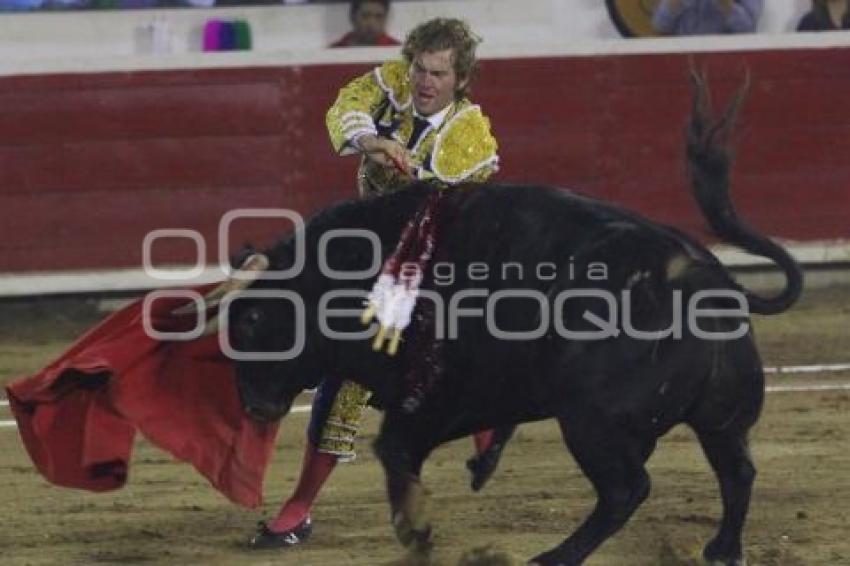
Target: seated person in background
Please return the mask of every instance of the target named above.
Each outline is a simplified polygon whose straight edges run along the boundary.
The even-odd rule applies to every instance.
[[[755,32],[763,7],[763,0],[661,0],[653,13],[653,25],[658,33],[665,35],[691,35],[745,33]]]
[[[352,30],[345,34],[342,38],[331,44],[331,47],[375,46],[388,46],[399,45],[399,41],[386,33],[386,25],[390,7],[390,0],[352,0],[350,6],[350,19],[352,26]]]
[[[796,31],[828,31],[833,30],[850,29],[850,0],[812,0],[812,8],[801,20]]]

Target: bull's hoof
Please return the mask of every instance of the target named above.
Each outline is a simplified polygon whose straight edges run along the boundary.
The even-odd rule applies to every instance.
[[[393,520],[393,525],[395,532],[397,538],[402,545],[415,553],[425,554],[429,553],[433,545],[432,540],[432,529],[431,525],[427,523],[419,525],[414,525],[410,518],[404,514],[398,513]]]
[[[430,552],[431,546],[431,524],[428,518],[428,492],[417,478],[412,478],[408,484],[406,494],[402,503],[392,516],[392,523],[398,540],[406,547],[414,552],[418,551],[424,553]]]
[[[739,544],[723,544],[722,541],[715,539],[706,546],[703,552],[703,557],[706,564],[712,566],[746,566],[747,563]]]
[[[259,528],[257,533],[249,542],[249,548],[257,550],[292,547],[302,543],[308,539],[312,531],[312,522],[309,516],[304,521],[292,529],[281,532],[275,532],[269,529],[268,525],[263,522],[259,522]]]

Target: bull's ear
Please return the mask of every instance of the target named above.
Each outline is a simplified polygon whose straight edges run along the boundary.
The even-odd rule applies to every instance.
[[[257,252],[256,248],[250,243],[245,243],[231,258],[230,262],[232,268],[236,269],[240,268],[245,261],[249,257]]]

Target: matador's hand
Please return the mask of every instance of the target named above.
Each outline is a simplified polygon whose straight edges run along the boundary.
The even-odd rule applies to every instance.
[[[357,144],[363,153],[371,160],[385,167],[399,170],[404,174],[408,176],[413,176],[412,171],[415,165],[413,158],[409,151],[396,141],[372,135],[364,135],[357,139]]]

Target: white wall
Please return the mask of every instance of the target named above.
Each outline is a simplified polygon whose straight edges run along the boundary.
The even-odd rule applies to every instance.
[[[167,19],[173,37],[171,51],[176,54],[200,51],[202,26],[210,18],[243,18],[249,21],[253,31],[255,52],[300,51],[321,48],[347,30],[347,4],[321,4],[296,6],[204,9],[140,10],[91,12],[0,13],[0,74],[4,74],[4,66],[12,67],[26,61],[53,61],[110,58],[150,53],[150,38],[145,29],[157,15]],[[485,40],[485,45],[496,46],[573,43],[618,37],[602,0],[439,0],[395,3],[389,31],[400,39],[417,23],[434,16],[453,16],[467,19]],[[764,33],[774,33],[792,30],[810,0],[765,0],[766,11],[760,26]]]

